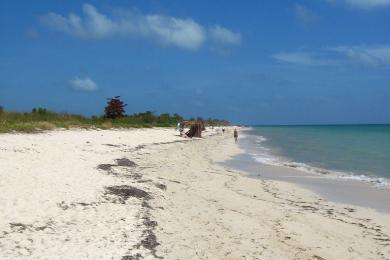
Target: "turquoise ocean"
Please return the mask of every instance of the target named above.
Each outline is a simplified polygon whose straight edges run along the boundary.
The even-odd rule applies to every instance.
[[[276,165],[283,165],[289,167],[298,168],[308,172],[339,178],[347,178],[365,181],[372,182],[379,186],[390,187],[390,125],[333,125],[319,126],[255,126],[244,132],[246,137],[241,141],[247,149],[250,155],[257,161],[261,163]]]

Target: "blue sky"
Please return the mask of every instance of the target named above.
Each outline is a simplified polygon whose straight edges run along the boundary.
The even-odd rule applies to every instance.
[[[344,123],[390,123],[390,0],[307,0],[298,1],[280,0],[258,1],[128,1],[59,1],[51,0],[29,1],[14,0],[0,2],[0,104],[9,110],[24,111],[40,106],[56,111],[78,113],[89,115],[102,113],[106,98],[119,95],[128,103],[127,113],[146,111],[180,113],[187,117],[196,116],[224,118],[236,123],[255,124],[321,124]]]

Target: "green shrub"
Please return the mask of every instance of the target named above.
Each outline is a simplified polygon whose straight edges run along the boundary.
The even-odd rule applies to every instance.
[[[151,111],[148,111],[140,113],[135,113],[131,115],[126,115],[122,114],[114,119],[107,118],[107,115],[103,116],[99,116],[85,117],[81,115],[62,113],[56,113],[40,107],[32,109],[30,113],[26,112],[22,113],[5,111],[1,106],[0,109],[0,131],[1,133],[13,131],[32,132],[42,130],[47,130],[57,128],[64,128],[68,129],[73,127],[88,128],[100,128],[104,129],[117,128],[136,128],[159,127],[171,127],[176,126],[177,123],[183,121],[183,117],[177,114],[173,114],[165,113],[158,115]],[[227,125],[229,122],[221,120],[212,119],[208,119],[204,121],[206,125]]]

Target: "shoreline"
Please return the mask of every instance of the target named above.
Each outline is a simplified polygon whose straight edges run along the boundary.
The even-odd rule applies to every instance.
[[[285,181],[299,185],[304,188],[311,190],[331,201],[343,203],[375,209],[384,213],[390,214],[390,190],[388,186],[378,186],[378,183],[352,178],[348,176],[342,177],[333,173],[313,172],[289,165],[276,165],[272,163],[258,162],[251,154],[256,151],[252,146],[247,139],[247,135],[244,131],[245,135],[239,145],[244,151],[225,163],[226,165],[245,172],[255,178]],[[327,172],[332,171],[323,169]]]
[[[288,167],[264,164],[255,161],[250,155],[245,154],[241,154],[223,164],[224,165],[245,173],[252,178],[256,179],[281,181],[291,183],[314,192],[320,196],[336,203],[342,203],[362,207],[374,209],[382,213],[390,214],[390,188],[383,189],[366,182],[357,180],[333,178],[314,174],[310,174],[301,170]]]
[[[153,176],[158,175],[167,185],[167,191],[161,200],[156,200],[154,206],[163,209],[154,212],[155,218],[159,224],[155,232],[161,243],[157,251],[158,255],[171,259],[343,259],[388,259],[390,255],[390,225],[388,215],[379,213],[373,210],[329,201],[308,190],[291,183],[272,180],[257,180],[245,175],[245,172],[234,170],[222,163],[243,151],[234,144],[230,129],[227,134],[184,144],[172,145],[163,159],[159,158],[154,161],[155,165],[161,165],[158,170],[150,172]]]
[[[384,259],[390,258],[390,224],[387,216],[370,209],[331,202],[308,190],[287,182],[249,178],[245,172],[226,167],[223,163],[244,151],[234,143],[230,127],[224,135],[210,129],[202,139],[182,139],[171,129],[111,130],[100,131],[89,130],[53,131],[38,135],[20,134],[1,135],[0,160],[6,162],[0,174],[0,246],[0,257],[4,259],[29,259],[33,258],[68,259],[95,259],[99,258],[130,259],[143,257],[149,259],[164,257],[168,259]]]
[[[346,180],[359,181],[371,184],[379,188],[390,188],[390,179],[388,175],[374,174],[375,170],[366,170],[364,171],[358,168],[351,169],[351,168],[338,169],[338,170],[317,161],[317,166],[309,162],[305,162],[305,159],[294,159],[294,154],[286,154],[284,151],[282,156],[280,151],[278,151],[284,145],[278,142],[278,146],[264,143],[267,142],[270,137],[263,133],[253,133],[256,127],[248,127],[243,130],[246,137],[240,145],[244,142],[243,148],[249,154],[253,155],[253,158],[260,164],[284,167],[291,169],[296,169],[303,172],[307,175],[327,177],[335,179]],[[313,158],[312,159],[321,161],[327,159]],[[335,127],[338,125],[324,125],[327,127]],[[351,125],[341,125],[337,127],[348,127]],[[277,140],[276,136],[270,139]],[[366,163],[369,164],[378,164],[374,162],[375,163]],[[295,126],[298,127],[306,127],[304,126]],[[311,127],[319,127],[317,126],[308,126]],[[383,126],[381,125],[373,125],[376,126]],[[323,146],[320,143],[319,147]],[[327,152],[331,152],[328,149]]]

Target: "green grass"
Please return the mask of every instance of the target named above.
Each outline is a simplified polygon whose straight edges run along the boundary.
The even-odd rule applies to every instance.
[[[42,110],[39,112],[23,113],[2,111],[0,114],[0,133],[13,132],[11,131],[24,132],[33,132],[58,128],[64,128],[68,129],[73,127],[86,128],[99,128],[103,129],[118,128],[141,128],[158,126],[159,127],[171,127],[177,125],[175,124],[183,119],[177,115],[171,115],[165,114],[158,116],[151,113],[143,113],[127,116],[114,120],[101,117],[85,117],[80,115],[76,115],[63,113],[58,113]]]
[[[42,108],[38,108],[29,113],[11,112],[0,109],[0,133],[15,132],[38,132],[44,130],[49,130],[57,128],[63,128],[68,129],[73,127],[84,128],[98,128],[102,129],[121,128],[138,128],[161,127],[174,127],[177,123],[182,121],[184,118],[177,114],[172,115],[167,113],[156,115],[152,112],[148,111],[125,116],[114,120],[105,118],[101,116],[97,117],[98,116],[87,117],[80,115],[52,112]],[[204,120],[198,117],[198,120],[203,120],[208,125],[213,126],[230,124],[226,121],[213,119]]]

